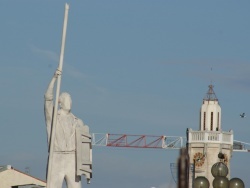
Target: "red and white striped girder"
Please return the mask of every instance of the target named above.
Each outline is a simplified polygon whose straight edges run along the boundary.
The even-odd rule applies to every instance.
[[[183,147],[186,147],[186,139],[185,137],[175,136],[167,136],[161,135],[163,136],[143,135],[139,135],[121,134],[99,133],[92,133],[92,145],[95,146],[117,147],[136,148],[145,148],[166,149],[179,149]],[[233,151],[240,152],[250,152],[250,145],[249,143],[241,142],[243,141],[234,140],[233,149]]]
[[[117,147],[139,148],[148,148],[169,149],[179,149],[183,147],[183,141],[185,141],[184,137],[171,136],[167,136],[141,135],[118,134],[113,134],[105,133],[107,134],[99,133],[93,133],[92,136],[92,145],[100,146]]]

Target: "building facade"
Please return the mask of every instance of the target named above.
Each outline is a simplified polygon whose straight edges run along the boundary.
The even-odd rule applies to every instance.
[[[214,178],[211,173],[211,169],[214,164],[218,162],[222,162],[226,164],[229,170],[227,177],[229,180],[230,176],[230,160],[232,156],[233,146],[233,131],[226,132],[222,131],[221,122],[221,108],[218,100],[215,94],[213,89],[213,85],[209,85],[209,89],[207,93],[205,98],[203,99],[203,103],[200,110],[200,121],[199,130],[196,131],[191,129],[187,129],[187,147],[191,166],[189,174],[189,188],[193,188],[193,181],[196,177],[201,176],[206,177],[209,181],[211,188],[213,181]]]
[[[0,169],[0,188],[45,188],[46,186],[46,182],[30,175],[13,168],[11,165],[7,165],[5,166],[1,166]]]

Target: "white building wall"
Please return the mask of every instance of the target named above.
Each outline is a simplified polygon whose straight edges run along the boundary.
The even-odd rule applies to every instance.
[[[212,183],[214,179],[214,178],[211,173],[211,169],[213,165],[217,162],[223,162],[228,166],[229,172],[227,177],[230,178],[230,162],[232,153],[233,145],[233,133],[232,131],[228,132],[200,131],[194,131],[190,129],[188,131],[188,142],[187,146],[190,160],[190,164],[194,166],[195,162],[196,163],[195,168],[190,170],[189,177],[189,188],[192,188],[193,184],[193,180],[195,177],[202,176],[206,177],[209,181],[210,183],[210,187],[212,187]],[[197,153],[201,153],[203,156],[202,160],[205,161],[202,163],[196,162],[195,157]],[[218,155],[221,151],[226,157],[226,159],[224,160],[218,158]]]
[[[213,100],[209,100],[211,101],[204,100],[200,112],[200,130],[216,131],[221,130],[221,108],[218,102],[219,101]]]

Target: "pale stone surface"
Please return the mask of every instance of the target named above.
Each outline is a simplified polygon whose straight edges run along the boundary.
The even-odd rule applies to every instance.
[[[216,131],[221,130],[221,109],[218,103],[218,101],[204,101],[202,106],[201,109],[201,115],[200,126],[200,130],[205,130]]]
[[[209,181],[211,186],[214,178],[211,173],[211,169],[214,164],[221,161],[224,162],[228,166],[229,172],[227,176],[229,179],[230,177],[230,162],[232,150],[232,148],[230,144],[228,144],[228,148],[223,148],[221,149],[222,144],[219,143],[215,144],[208,144],[204,142],[202,147],[201,142],[197,148],[197,144],[188,143],[188,149],[190,157],[190,163],[193,164],[194,162],[194,158],[195,154],[199,152],[203,154],[204,156],[204,161],[203,165],[195,167],[195,177],[200,176],[205,176]],[[224,154],[226,154],[227,158],[225,161],[220,160],[218,157],[219,152],[221,152]],[[189,182],[190,182],[189,188],[192,188],[193,172],[190,172]]]
[[[91,168],[92,164],[91,151],[91,137],[89,133],[89,127],[84,124],[82,120],[76,117],[71,113],[71,109],[72,103],[70,95],[67,93],[62,93],[59,98],[59,102],[60,108],[57,113],[57,119],[56,124],[54,130],[55,132],[54,147],[52,158],[52,162],[50,174],[50,183],[49,187],[62,187],[63,180],[65,180],[68,188],[81,188],[81,175],[85,175],[88,182],[91,177],[92,172]],[[45,94],[45,118],[46,122],[48,139],[48,144],[50,140],[51,129],[53,114],[53,91],[56,79],[60,73],[57,71],[54,75],[51,81]],[[77,139],[77,135],[87,135],[88,142],[83,142],[79,139]],[[83,164],[85,168],[83,169]],[[82,165],[79,165],[80,162]]]

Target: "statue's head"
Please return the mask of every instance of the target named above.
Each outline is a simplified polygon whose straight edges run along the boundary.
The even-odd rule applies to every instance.
[[[59,102],[60,108],[66,111],[70,111],[71,110],[72,102],[70,94],[69,94],[65,92],[64,92],[60,94],[59,98]]]

